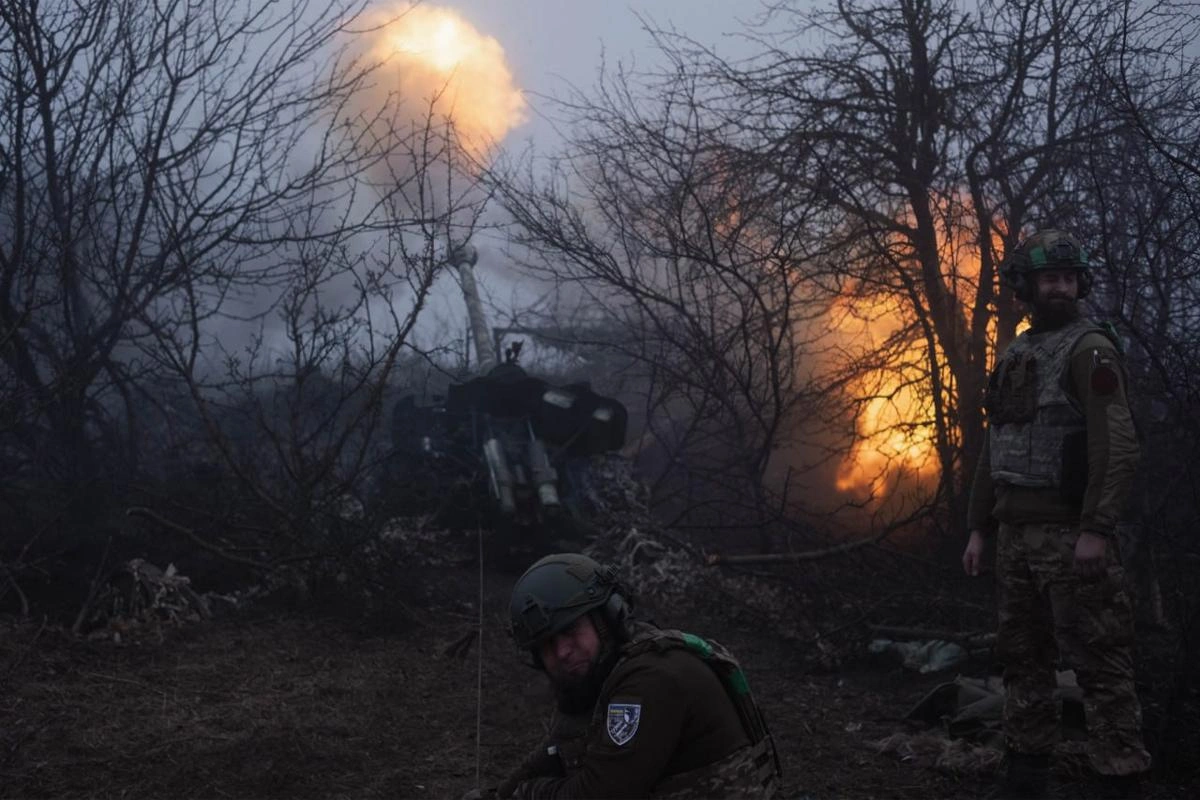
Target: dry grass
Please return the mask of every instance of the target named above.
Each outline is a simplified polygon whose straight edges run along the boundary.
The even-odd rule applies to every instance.
[[[462,632],[461,617],[434,618],[434,626],[415,628],[402,637],[364,638],[343,621],[283,617],[256,621],[214,623],[125,643],[72,641],[59,631],[45,631],[31,650],[34,627],[8,624],[0,648],[0,676],[9,675],[0,703],[4,724],[0,747],[0,779],[7,795],[59,797],[141,796],[208,797],[441,797],[474,785],[476,659],[440,657],[449,631]],[[506,762],[522,753],[517,739],[492,736],[493,741],[507,741]],[[503,678],[494,662],[488,666],[491,680]]]
[[[0,621],[0,795],[22,797],[240,797],[453,798],[477,784],[494,785],[540,736],[548,708],[543,676],[522,664],[504,633],[503,612],[513,575],[492,575],[487,578],[483,655],[471,634],[479,611],[463,599],[420,614],[420,623],[386,635],[367,635],[358,621],[295,613],[194,624],[180,629],[127,631],[123,642],[79,640],[49,626]],[[928,766],[871,751],[867,745],[906,729],[901,718],[941,678],[876,667],[812,675],[812,655],[774,634],[769,623],[715,616],[679,618],[660,608],[656,620],[717,638],[742,658],[775,736],[785,771],[782,797],[863,798],[982,797],[990,787],[994,765],[977,759],[938,770],[939,742],[928,745],[935,761]],[[429,574],[448,597],[474,599],[479,593],[472,569]],[[1150,796],[1186,796],[1160,785]],[[481,714],[481,740],[476,748],[476,709]],[[477,696],[478,670],[482,662],[483,696]]]

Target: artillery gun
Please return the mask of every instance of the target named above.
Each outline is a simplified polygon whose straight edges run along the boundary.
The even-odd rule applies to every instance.
[[[451,258],[458,268],[482,374],[449,387],[431,406],[419,406],[413,397],[404,398],[396,406],[393,419],[394,468],[388,482],[411,510],[435,515],[439,524],[457,529],[483,524],[514,548],[558,540],[577,540],[583,520],[579,501],[594,457],[620,449],[624,445],[628,414],[618,400],[595,393],[587,382],[557,385],[527,373],[519,364],[522,341],[509,345],[503,363],[497,363],[471,270],[475,262],[474,250],[452,249]]]

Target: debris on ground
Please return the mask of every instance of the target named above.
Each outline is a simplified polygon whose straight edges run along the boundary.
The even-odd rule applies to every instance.
[[[894,756],[904,763],[953,775],[984,775],[994,772],[1003,757],[1002,749],[985,745],[976,745],[961,739],[949,739],[942,735],[930,732],[907,733],[898,732],[871,744],[872,748],[881,754]]]
[[[908,642],[885,639],[875,639],[868,646],[868,652],[876,655],[887,654],[897,658],[904,667],[924,674],[946,670],[958,665],[967,659],[968,653],[963,647],[953,642],[942,640],[935,640],[920,642]]]
[[[85,623],[80,630],[87,630],[88,639],[110,639],[117,643],[139,630],[156,630],[161,637],[161,627],[165,625],[178,626],[212,618],[207,600],[192,589],[190,579],[179,573],[174,564],[169,564],[165,570],[141,558],[135,558],[121,564],[111,575],[83,614]]]
[[[905,717],[909,722],[939,727],[948,737],[1002,746],[1001,730],[1005,697],[1003,683],[999,676],[980,678],[958,676],[953,681],[939,685],[926,695]],[[1082,692],[1076,683],[1074,671],[1067,670],[1056,672],[1057,685],[1054,696],[1062,705],[1061,721],[1063,740],[1073,740],[1086,738]]]

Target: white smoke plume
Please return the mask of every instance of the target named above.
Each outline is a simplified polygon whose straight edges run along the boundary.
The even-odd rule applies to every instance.
[[[508,64],[503,47],[495,38],[479,31],[456,10],[432,5],[400,3],[367,16],[367,29],[362,35],[363,58],[378,68],[370,88],[359,95],[360,110],[364,118],[377,119],[381,113],[401,131],[404,127],[421,126],[428,120],[436,126],[450,124],[459,146],[476,161],[485,160],[492,147],[526,119],[527,105]]]

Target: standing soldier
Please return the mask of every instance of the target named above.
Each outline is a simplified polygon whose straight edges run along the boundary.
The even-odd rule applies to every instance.
[[[988,436],[974,479],[969,506],[969,540],[962,558],[967,574],[978,575],[986,536],[998,528],[997,559],[999,606],[998,654],[1005,665],[1006,704],[1003,715],[1009,764],[1003,788],[1012,797],[1039,797],[1045,794],[1052,754],[1059,731],[1055,673],[1059,655],[1074,670],[1083,693],[1089,738],[1089,762],[1115,795],[1135,791],[1138,776],[1151,766],[1140,736],[1141,712],[1134,685],[1132,613],[1114,533],[1140,455],[1126,396],[1126,376],[1117,344],[1104,329],[1079,315],[1078,302],[1092,286],[1087,254],[1075,237],[1059,230],[1042,230],[1024,241],[1002,267],[1003,278],[1032,309],[1032,327],[1014,340],[997,363],[987,388]]]
[[[519,647],[529,652],[535,665],[547,674],[558,703],[550,736],[498,790],[500,797],[552,798],[770,798],[777,788],[778,764],[770,737],[737,661],[714,641],[629,620],[630,600],[612,568],[579,554],[558,554],[539,559],[516,581],[511,600],[512,633]]]

